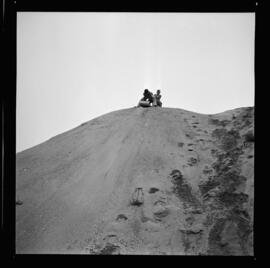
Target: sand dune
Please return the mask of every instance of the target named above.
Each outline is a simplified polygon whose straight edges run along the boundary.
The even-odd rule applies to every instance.
[[[17,154],[16,175],[16,253],[138,254],[201,255],[253,255],[253,239],[254,125],[254,107],[245,107],[213,115],[204,115],[180,109],[166,108],[133,108],[116,111],[94,119],[34,147]]]

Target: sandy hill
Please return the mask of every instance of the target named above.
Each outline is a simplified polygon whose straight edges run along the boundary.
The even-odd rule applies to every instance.
[[[254,107],[245,107],[213,115],[200,114],[180,109],[166,108],[133,108],[120,110],[101,116],[32,148],[17,154],[16,176],[16,253],[68,253],[91,254],[139,254],[202,255],[253,255],[253,229],[254,137]]]

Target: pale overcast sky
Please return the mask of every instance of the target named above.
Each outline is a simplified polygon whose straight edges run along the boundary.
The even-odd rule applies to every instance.
[[[217,113],[236,108],[254,105],[254,59],[255,13],[97,13],[17,12],[17,152],[21,151],[45,141],[54,136],[60,134],[96,117],[116,110],[133,107],[137,104],[145,88],[155,91],[160,88],[164,107],[180,108],[200,113],[209,114]]]

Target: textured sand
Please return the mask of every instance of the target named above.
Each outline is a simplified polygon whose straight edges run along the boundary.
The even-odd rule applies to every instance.
[[[16,183],[16,253],[139,254],[199,255],[253,255],[253,222],[254,142],[253,138],[254,118],[254,107],[241,108],[214,115],[203,115],[180,109],[152,108],[133,108],[116,111],[94,119],[76,128],[55,137],[46,142],[17,154]]]

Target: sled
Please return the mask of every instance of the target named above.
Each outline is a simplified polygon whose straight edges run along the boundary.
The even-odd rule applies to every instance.
[[[150,103],[147,101],[140,101],[139,104],[139,106],[144,107],[150,107]]]

